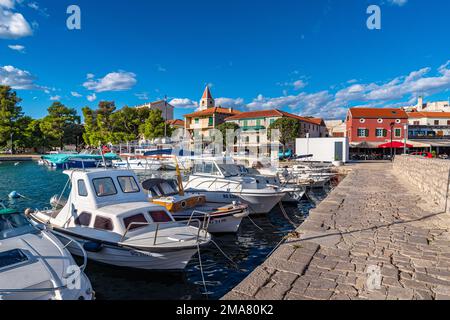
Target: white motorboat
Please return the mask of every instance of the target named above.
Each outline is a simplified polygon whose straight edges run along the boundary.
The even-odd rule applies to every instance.
[[[247,217],[249,213],[247,205],[234,202],[227,205],[221,205],[206,202],[206,197],[202,194],[193,193],[189,194],[185,194],[181,184],[174,180],[166,179],[148,179],[142,183],[143,188],[148,191],[149,200],[154,203],[159,204],[167,208],[172,214],[175,219],[179,221],[184,221],[194,219],[198,219],[203,221],[208,220],[208,231],[211,233],[236,233],[239,229],[243,218]]]
[[[187,223],[176,222],[170,213],[164,207],[149,203],[147,196],[139,185],[135,173],[130,170],[98,169],[65,171],[70,178],[71,190],[68,200],[63,203],[58,200],[54,209],[34,212],[29,215],[36,221],[46,224],[57,232],[70,236],[80,243],[87,252],[89,258],[99,262],[116,266],[136,268],[150,270],[183,270],[194,254],[198,252],[198,247],[210,243],[211,237],[206,230],[208,226],[197,220],[192,220]],[[68,244],[69,250],[76,255],[80,254],[79,248],[73,244]]]
[[[6,209],[0,209],[0,300],[91,300],[95,297],[91,284],[83,271],[85,264],[81,267],[77,266],[70,253],[58,239],[43,226],[39,225],[34,225],[23,215],[14,210]],[[70,241],[68,237],[62,236],[66,242]]]
[[[184,188],[187,193],[200,193],[205,195],[208,202],[229,204],[234,201],[240,201],[248,205],[251,214],[262,214],[269,213],[281,200],[286,194],[285,190],[276,186],[271,186],[259,183],[254,177],[242,176],[238,166],[234,164],[222,164],[212,160],[198,160],[194,165],[193,171],[188,181],[184,182]]]
[[[137,156],[130,154],[121,154],[120,156],[121,160],[116,160],[112,161],[113,167],[120,169],[128,169],[136,171],[155,171],[159,170],[162,166],[161,161],[142,156]]]
[[[255,178],[257,183],[260,187],[269,186],[275,186],[281,188],[286,191],[286,195],[282,198],[282,202],[296,203],[302,199],[306,192],[305,186],[292,183],[286,184],[282,183],[275,168],[264,168],[261,173],[256,169],[251,168],[247,168],[242,165],[238,165],[239,168],[242,175],[249,176]]]

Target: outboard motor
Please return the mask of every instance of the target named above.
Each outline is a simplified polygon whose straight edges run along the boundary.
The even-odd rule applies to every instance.
[[[67,203],[67,199],[58,195],[53,195],[55,196],[51,197],[50,202],[51,207],[55,209],[60,209],[64,207]]]

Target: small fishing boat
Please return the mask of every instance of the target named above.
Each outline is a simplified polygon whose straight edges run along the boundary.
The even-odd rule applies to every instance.
[[[151,159],[148,157],[141,156],[137,156],[132,154],[121,154],[120,157],[121,160],[113,160],[112,163],[113,167],[121,169],[130,169],[136,171],[155,171],[159,170],[162,166],[161,162],[156,159]]]
[[[86,262],[85,258],[83,266],[79,267],[61,241],[59,240],[42,225],[32,224],[25,216],[12,209],[0,209],[0,300],[91,300],[95,297],[91,284],[84,272]],[[67,244],[72,240],[60,234]],[[82,248],[78,249],[83,252]]]
[[[71,185],[71,191],[66,201],[61,201],[64,190],[54,204],[53,209],[31,212],[30,217],[36,221],[47,225],[59,234],[63,234],[74,238],[87,252],[89,258],[98,262],[121,267],[126,267],[150,270],[183,270],[194,254],[198,252],[200,247],[209,243],[212,237],[206,230],[208,226],[201,221],[194,219],[188,222],[176,222],[168,210],[160,205],[149,203],[146,194],[138,184],[138,180],[134,172],[130,170],[102,169],[87,169],[85,170],[70,170],[63,172],[70,177],[66,186]],[[80,255],[79,247],[71,243],[67,243],[69,250],[76,255]]]
[[[71,153],[51,154],[42,156],[42,159],[45,165],[52,168],[61,169],[86,168],[96,168],[103,165],[110,166],[113,160],[117,160],[121,159],[114,153],[98,154],[94,153],[91,151],[85,151],[79,154],[75,153]]]
[[[224,164],[213,160],[197,160],[194,165],[193,171],[189,178],[189,180],[183,183],[184,189],[187,193],[200,193],[205,194],[207,202],[218,203],[225,203],[229,204],[233,201],[241,201],[249,206],[250,213],[255,214],[265,214],[270,212],[281,200],[286,195],[287,191],[277,186],[258,183],[256,178],[243,175],[237,165],[229,163]]]
[[[220,205],[212,203],[207,203],[205,195],[198,193],[185,194],[183,188],[181,180],[179,181],[168,179],[148,179],[142,183],[143,188],[148,191],[148,196],[153,203],[161,205],[167,208],[172,214],[175,219],[179,221],[184,221],[194,219],[198,219],[203,221],[208,220],[208,231],[211,233],[237,233],[243,218],[248,216],[248,206],[243,204],[232,203],[228,205]]]

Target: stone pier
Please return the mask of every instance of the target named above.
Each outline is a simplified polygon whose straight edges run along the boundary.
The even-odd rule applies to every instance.
[[[374,299],[378,300],[441,299],[450,299],[450,216],[446,213],[448,189],[448,170],[450,166],[445,169],[435,162],[428,162],[429,166],[421,167],[423,159],[399,158],[395,163],[373,163],[353,165],[352,170],[336,189],[316,208],[312,210],[307,220],[259,267],[222,299],[229,300],[240,299],[299,300],[333,300]],[[416,166],[415,170],[423,170],[420,175],[410,173],[410,165]],[[429,179],[422,184],[419,179]],[[437,192],[432,188],[442,188]]]

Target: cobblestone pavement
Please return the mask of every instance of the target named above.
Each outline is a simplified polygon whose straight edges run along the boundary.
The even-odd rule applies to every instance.
[[[223,298],[227,300],[240,299],[298,300],[351,299],[401,300],[418,299],[450,299],[450,215],[436,205],[427,202],[427,195],[415,191],[403,177],[396,176],[388,162],[381,164],[361,164],[356,166],[343,181],[316,209],[312,210],[309,217],[297,231],[289,236],[285,243],[281,246],[260,266],[242,282]]]

